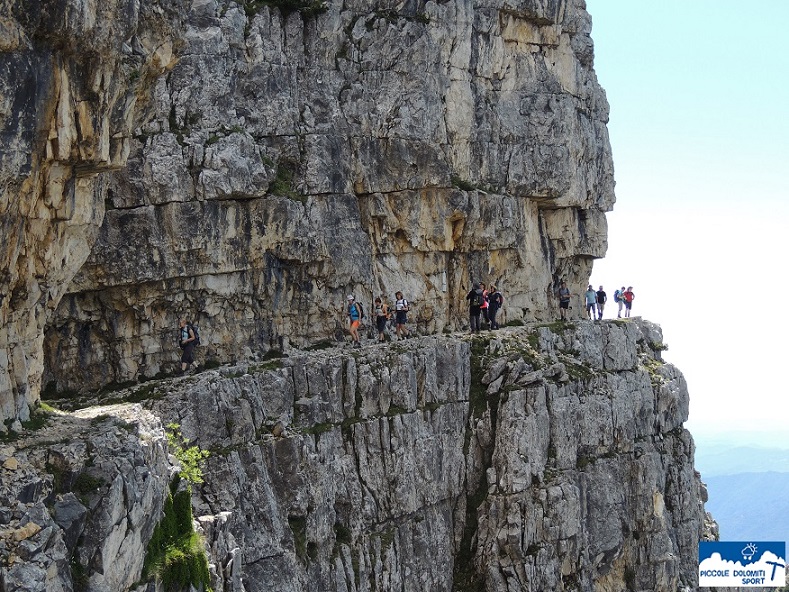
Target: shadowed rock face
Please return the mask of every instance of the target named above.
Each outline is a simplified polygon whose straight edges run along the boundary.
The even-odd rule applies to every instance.
[[[506,296],[505,320],[551,317],[554,286],[563,277],[576,292],[587,282],[593,259],[605,254],[605,212],[614,204],[612,165],[606,127],[608,106],[592,69],[591,21],[581,2],[437,2],[383,5],[370,2],[330,2],[320,15],[247,7],[228,0],[164,7],[155,2],[107,6],[56,4],[82,24],[61,34],[76,51],[66,51],[19,14],[7,21],[4,58],[20,60],[27,52],[61,64],[71,84],[68,102],[53,79],[32,76],[29,86],[48,98],[13,137],[32,138],[8,157],[31,164],[3,164],[4,203],[18,229],[9,293],[2,305],[7,325],[4,417],[15,416],[38,396],[41,380],[60,389],[92,386],[170,370],[175,359],[173,327],[179,314],[193,316],[203,331],[206,357],[227,360],[289,341],[300,345],[333,337],[342,330],[344,295],[351,291],[370,307],[374,295],[402,290],[414,305],[410,320],[421,333],[462,326],[465,316],[463,297],[473,279],[496,283]],[[55,178],[59,195],[71,195],[79,213],[49,214],[38,233],[30,229],[37,214],[19,211],[19,203],[46,203],[46,181]]]

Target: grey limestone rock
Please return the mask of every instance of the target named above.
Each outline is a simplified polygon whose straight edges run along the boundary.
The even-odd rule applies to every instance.
[[[703,509],[704,489],[693,467],[693,440],[682,426],[687,417],[687,386],[678,370],[660,359],[662,340],[658,326],[633,319],[607,322],[580,321],[500,330],[495,335],[424,337],[390,345],[369,344],[357,351],[336,347],[310,352],[291,349],[287,356],[213,370],[111,393],[111,397],[143,399],[141,404],[96,407],[61,416],[61,421],[16,445],[0,448],[3,471],[0,581],[34,590],[72,589],[74,557],[84,569],[81,579],[87,590],[154,590],[158,584],[139,582],[146,545],[159,518],[171,471],[164,452],[161,423],[176,422],[189,442],[211,452],[204,466],[204,483],[193,489],[192,506],[208,557],[212,586],[227,592],[404,589],[418,591],[476,589],[494,592],[529,590],[688,590],[696,587],[696,547],[702,537],[714,537],[714,524]],[[92,428],[77,436],[76,427],[87,421]],[[36,444],[61,437],[56,448]]]
[[[556,314],[553,290],[560,277],[579,289],[606,248],[606,213],[614,203],[612,163],[606,128],[608,106],[592,67],[591,21],[582,2],[435,2],[391,4],[327,1],[324,13],[283,12],[268,3],[239,3],[233,0],[184,4],[144,0],[126,15],[116,3],[86,8],[84,21],[57,31],[70,44],[90,39],[88,52],[106,83],[82,80],[78,66],[63,53],[64,75],[36,87],[61,114],[50,126],[48,145],[27,141],[36,112],[21,120],[0,175],[31,182],[10,185],[2,206],[10,208],[27,196],[56,213],[14,213],[20,228],[37,215],[48,221],[18,235],[25,252],[47,253],[34,261],[47,281],[34,280],[30,258],[15,255],[9,295],[0,306],[5,326],[18,328],[0,339],[5,352],[0,371],[3,416],[24,418],[43,385],[59,390],[91,388],[169,372],[174,362],[172,328],[181,313],[194,317],[205,333],[204,355],[221,362],[237,360],[243,352],[276,348],[284,339],[300,348],[342,334],[344,295],[353,291],[368,305],[376,295],[402,290],[413,304],[410,323],[418,334],[434,334],[465,324],[463,297],[472,279],[497,283],[507,297],[501,320],[547,319]],[[58,54],[56,44],[41,43],[23,9],[8,22],[8,55],[22,64],[32,55]],[[54,3],[65,14],[82,14],[67,0]],[[55,98],[67,75],[71,96]],[[36,310],[32,325],[21,310]],[[20,153],[37,155],[27,166]]]

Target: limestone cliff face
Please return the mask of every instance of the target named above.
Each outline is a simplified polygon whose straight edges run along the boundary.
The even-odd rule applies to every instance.
[[[175,359],[173,326],[182,313],[200,323],[210,357],[223,361],[243,358],[245,352],[331,339],[342,330],[344,296],[351,291],[370,307],[374,295],[402,290],[415,306],[410,319],[421,334],[462,326],[465,313],[463,298],[473,279],[496,283],[506,295],[506,319],[549,319],[556,282],[563,276],[576,291],[587,282],[593,258],[603,256],[606,246],[605,216],[614,201],[611,155],[605,126],[609,108],[592,69],[591,21],[581,0],[541,2],[328,2],[322,14],[290,13],[259,3],[213,0],[183,6],[183,26],[173,32],[173,67],[161,76],[141,76],[134,81],[151,99],[148,120],[129,132],[126,167],[104,176],[94,212],[107,208],[96,244],[46,325],[44,382],[63,390],[130,380],[171,370]]]
[[[484,590],[488,592],[646,590],[671,592],[697,589],[697,544],[705,524],[701,485],[693,467],[693,441],[682,425],[688,414],[688,393],[682,374],[659,358],[663,340],[657,326],[633,320],[503,330],[484,338],[425,337],[390,346],[369,346],[353,353],[336,348],[315,352],[291,351],[288,357],[141,386],[112,395],[121,399],[151,397],[141,405],[163,422],[178,422],[185,436],[213,452],[205,468],[205,483],[193,493],[193,505],[209,551],[213,588],[226,592],[407,590],[417,592]],[[141,560],[109,565],[97,556],[96,541],[112,532],[113,548],[141,550],[140,539],[153,528],[134,519],[144,507],[152,524],[160,518],[161,496],[141,494],[143,482],[166,486],[167,469],[135,452],[134,471],[122,468],[114,480],[107,475],[92,500],[114,507],[112,488],[125,486],[128,523],[119,508],[101,513],[99,525],[77,524],[70,530],[90,590],[123,590],[140,576]],[[54,503],[47,476],[33,499],[13,498],[22,486],[6,486],[2,507],[15,503],[13,528],[0,531],[1,558],[17,557],[9,566],[0,560],[0,583],[15,581],[25,564],[48,565],[55,550],[37,540],[25,545],[17,541],[39,521],[28,508]],[[136,405],[96,410],[106,427],[120,408],[124,413],[115,437],[127,442],[126,448],[83,445],[83,455],[68,453],[72,465],[113,466],[106,457],[130,455],[137,437],[145,449],[157,451],[156,422]],[[0,462],[12,458],[27,467],[36,448],[25,442],[0,448]],[[49,577],[70,582],[62,561]],[[25,590],[46,590],[43,572]],[[15,483],[18,473],[4,468],[3,483]],[[68,537],[55,527],[50,536]],[[72,489],[61,485],[59,497]]]
[[[589,18],[582,0],[377,2],[331,0],[324,11],[279,11],[272,2],[123,0],[0,1],[0,432],[19,431],[38,400],[42,381],[62,391],[150,377],[173,368],[176,317],[192,315],[205,339],[202,356],[220,361],[249,360],[275,346],[288,357],[140,385],[112,395],[123,404],[52,417],[45,429],[1,438],[0,455],[0,590],[149,592],[162,586],[140,581],[146,546],[162,514],[172,471],[160,425],[174,420],[193,441],[212,452],[204,483],[192,496],[217,591],[350,591],[682,590],[696,587],[695,547],[704,527],[703,492],[692,465],[693,443],[682,425],[687,416],[687,389],[678,371],[660,360],[660,330],[640,320],[510,329],[473,339],[437,335],[464,325],[464,294],[473,279],[496,283],[506,295],[505,319],[547,320],[554,314],[553,289],[562,278],[578,293],[606,247],[605,216],[614,200],[605,97],[593,73]],[[353,291],[368,307],[374,295],[402,290],[414,306],[410,321],[422,338],[350,353],[338,347],[312,353],[293,348],[342,335],[344,295]]]
[[[6,431],[5,420],[29,419],[30,406],[38,400],[44,362],[42,349],[44,330],[73,277],[88,257],[102,222],[109,177],[104,173],[124,166],[131,148],[131,131],[139,125],[146,100],[145,85],[159,77],[174,60],[174,30],[179,29],[179,2],[126,2],[119,0],[74,2],[4,1],[0,1],[0,262],[0,421],[0,431]]]

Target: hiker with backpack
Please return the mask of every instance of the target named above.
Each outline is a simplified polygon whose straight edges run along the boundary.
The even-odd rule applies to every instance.
[[[196,327],[186,318],[179,319],[179,345],[182,350],[181,363],[179,374],[184,374],[187,370],[192,368],[197,369],[197,364],[195,363],[194,354],[195,347],[200,343],[199,338],[199,334]]]
[[[631,313],[631,309],[634,298],[634,294],[632,291],[632,285],[623,292],[622,297],[623,302],[624,300],[625,312],[625,317],[629,318]]]
[[[385,341],[385,335],[386,323],[391,316],[388,305],[383,301],[381,297],[376,297],[374,302],[375,306],[376,324],[378,335],[378,341],[383,342]]]
[[[560,288],[556,294],[559,300],[560,316],[560,321],[567,321],[567,311],[569,308],[571,296],[571,293],[569,289],[566,285],[566,282],[562,281]]]
[[[618,305],[618,311],[617,318],[621,318],[621,314],[624,303],[623,295],[625,291],[625,287],[623,285],[620,289],[615,291],[614,296],[614,300]]]
[[[602,284],[596,293],[597,305],[598,320],[601,320],[603,316],[604,307],[607,300],[607,295],[603,288]]]
[[[488,295],[488,317],[491,329],[494,330],[499,328],[496,318],[497,313],[503,305],[503,295],[497,289],[496,285],[491,285]]]
[[[484,299],[484,295],[479,283],[474,283],[472,288],[468,293],[465,299],[469,301],[469,309],[470,331],[472,333],[480,333],[480,321],[481,309]]]
[[[407,317],[407,313],[409,310],[409,303],[404,297],[402,292],[398,291],[395,295],[396,336],[400,339],[404,339],[410,336],[410,332],[406,329]]]
[[[347,315],[349,319],[350,325],[349,331],[352,338],[353,346],[356,347],[361,347],[358,330],[361,324],[361,321],[363,317],[363,310],[360,304],[356,302],[353,294],[349,294],[347,298],[348,303],[347,310]]]

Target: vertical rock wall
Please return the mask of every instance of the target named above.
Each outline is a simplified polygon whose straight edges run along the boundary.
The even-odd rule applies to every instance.
[[[52,319],[45,339],[46,383],[63,390],[156,375],[175,367],[174,325],[181,314],[200,323],[208,357],[227,361],[289,342],[301,345],[342,336],[345,295],[352,291],[371,309],[373,296],[402,290],[415,306],[410,319],[420,333],[435,333],[464,324],[463,298],[473,279],[497,283],[506,295],[505,319],[546,319],[554,313],[552,291],[561,276],[578,289],[587,282],[593,258],[604,255],[606,243],[605,213],[613,204],[612,164],[606,129],[608,106],[592,69],[591,23],[582,2],[328,2],[322,14],[283,13],[266,5],[223,0],[193,3],[184,11],[183,43],[173,70],[153,83],[152,118],[134,131],[127,167],[107,179],[105,220],[95,246]]]
[[[162,423],[177,422],[190,443],[210,451],[202,484],[193,489],[192,504],[209,558],[212,588],[226,592],[288,591],[371,592],[375,590],[520,592],[526,590],[601,592],[620,590],[689,591],[697,588],[697,547],[705,521],[702,487],[693,467],[693,441],[682,425],[688,414],[688,392],[680,372],[660,359],[663,339],[657,326],[631,319],[625,322],[582,322],[500,330],[482,338],[424,337],[395,345],[370,346],[350,354],[337,349],[298,353],[254,365],[228,366],[189,377],[154,382],[99,397],[143,402],[92,408],[53,417],[47,427],[0,447],[0,588],[36,592],[77,589],[120,592],[154,589],[140,579],[147,543],[160,517],[171,474],[163,449]]]
[[[57,414],[51,417],[47,425],[21,439],[0,443],[0,589],[5,591],[32,592],[117,592],[130,590],[139,582],[148,543],[160,519],[171,476],[164,433],[158,419],[135,404],[88,409],[72,414]]]
[[[142,5],[125,1],[49,2],[0,2],[0,226],[0,421],[0,432],[16,420],[28,420],[31,405],[38,400],[44,363],[43,349],[44,329],[73,277],[89,255],[103,219],[108,177],[101,174],[124,166],[131,147],[129,140],[145,102],[145,81],[158,77],[173,62],[173,24],[177,22],[178,3],[168,2],[166,8],[153,1]]]
[[[242,367],[189,379],[160,392],[150,406],[166,420],[180,423],[185,434],[215,453],[208,462],[206,483],[195,497],[196,512],[212,515],[229,512],[223,524],[231,538],[213,537],[210,544],[224,551],[213,560],[227,590],[265,591],[480,590],[495,592],[530,590],[695,590],[696,555],[704,518],[698,475],[693,470],[693,441],[681,424],[687,419],[688,392],[680,372],[659,360],[662,339],[658,328],[646,322],[581,323],[499,332],[491,339],[423,338],[392,347],[372,346],[353,356],[330,350],[266,362],[267,367]]]

